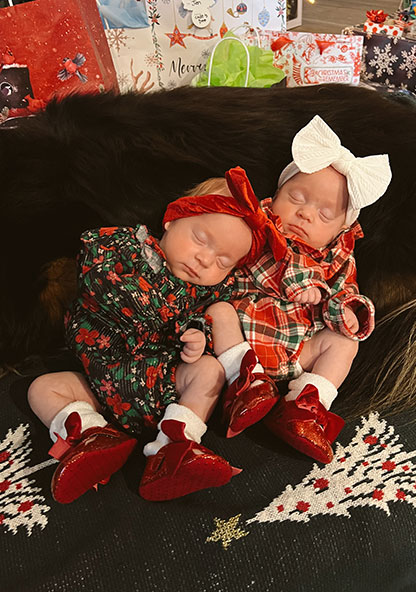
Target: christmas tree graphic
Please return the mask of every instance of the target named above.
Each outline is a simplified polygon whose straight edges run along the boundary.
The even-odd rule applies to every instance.
[[[31,452],[29,436],[29,426],[21,424],[15,430],[9,429],[4,440],[0,444],[0,525],[2,525],[12,533],[16,534],[19,528],[26,529],[27,536],[30,536],[35,525],[43,529],[47,523],[47,518],[46,514],[51,508],[45,504],[45,498],[40,494],[41,489],[34,486],[34,481],[27,476],[57,462],[55,459],[48,460],[35,466],[29,467],[29,456]]]
[[[283,521],[287,520],[307,522],[315,516],[321,514],[349,517],[351,508],[362,506],[371,506],[390,515],[394,503],[408,503],[416,507],[416,451],[406,452],[402,450],[403,446],[399,441],[399,436],[394,433],[394,428],[384,420],[380,420],[378,414],[373,413],[367,418],[363,418],[361,426],[356,427],[356,435],[345,448],[338,443],[334,460],[329,464],[319,468],[315,463],[310,473],[295,487],[290,485],[264,509],[245,523]]]

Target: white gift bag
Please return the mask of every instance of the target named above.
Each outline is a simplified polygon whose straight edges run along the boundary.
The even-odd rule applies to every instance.
[[[224,0],[146,0],[147,15],[149,26],[140,28],[112,28],[106,23],[104,27],[117,73],[120,89],[124,91],[130,88],[138,88],[147,79],[145,90],[152,84],[154,89],[172,88],[190,83],[195,75],[205,70],[207,60],[214,46],[228,30],[246,22],[260,30],[285,31],[286,23],[286,0],[248,0],[244,1]],[[99,8],[101,0],[97,0]]]

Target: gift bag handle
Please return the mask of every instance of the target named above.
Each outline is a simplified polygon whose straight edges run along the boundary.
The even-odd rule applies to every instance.
[[[214,56],[216,50],[220,43],[227,41],[236,41],[240,43],[244,47],[246,54],[247,61],[246,66],[246,75],[244,85],[247,88],[249,75],[250,58],[248,49],[246,45],[242,40],[237,37],[224,37],[217,42],[214,47],[211,56],[208,72],[208,77],[207,86],[209,87],[211,82],[212,66],[213,66]]]
[[[249,22],[244,22],[244,23],[234,28],[230,29],[230,32],[234,33],[240,29],[244,28],[246,32],[253,33],[255,34],[257,45],[260,49],[261,45],[261,41],[259,32],[257,27],[252,27]]]

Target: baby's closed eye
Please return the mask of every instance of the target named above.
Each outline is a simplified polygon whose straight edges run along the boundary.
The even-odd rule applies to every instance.
[[[227,257],[222,256],[218,256],[220,257],[217,257],[217,264],[220,269],[225,269],[223,270],[230,268],[234,266],[233,262]]]

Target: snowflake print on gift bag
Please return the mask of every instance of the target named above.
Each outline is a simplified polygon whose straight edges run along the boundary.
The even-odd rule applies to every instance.
[[[405,38],[389,37],[384,34],[378,34],[366,35],[360,30],[356,28],[352,28],[345,30],[355,34],[364,36],[364,45],[361,75],[364,80],[370,83],[382,84],[389,88],[405,90],[415,92],[416,88],[416,40]]]

